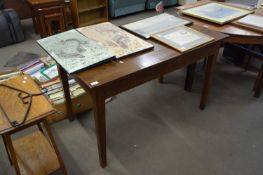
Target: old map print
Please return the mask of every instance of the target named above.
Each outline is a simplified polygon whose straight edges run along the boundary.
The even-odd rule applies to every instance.
[[[89,38],[97,41],[101,43],[117,57],[115,58],[120,58],[128,55],[148,49],[153,48],[153,45],[125,31],[114,25],[109,22],[104,22],[106,23],[102,23],[85,27],[77,29],[78,31],[82,33]]]
[[[99,43],[82,35],[78,31],[74,30],[69,31],[65,32],[45,38],[37,41],[40,45],[42,47],[47,51],[49,55],[53,57],[69,74],[95,65],[110,59],[115,56],[105,48]]]

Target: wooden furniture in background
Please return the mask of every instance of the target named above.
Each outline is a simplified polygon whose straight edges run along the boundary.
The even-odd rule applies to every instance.
[[[75,28],[94,24],[108,21],[108,0],[71,0],[70,2],[72,14],[73,22]]]
[[[24,19],[32,17],[31,16],[31,12],[30,8],[27,3],[27,0],[3,0],[4,6],[6,8],[11,8],[15,10],[18,14],[20,18],[20,19]]]
[[[65,4],[69,5],[63,0],[27,0],[28,3],[30,8],[31,8],[32,18],[35,30],[36,33],[39,34],[41,30],[40,22],[39,21],[38,10],[41,9],[53,7],[60,6],[64,6]]]
[[[50,174],[58,170],[62,170],[63,174],[67,175],[67,172],[64,166],[64,164],[57,147],[49,125],[46,120],[46,117],[56,113],[56,111],[44,96],[39,96],[33,97],[32,105],[26,121],[24,124],[18,127],[12,127],[5,116],[2,110],[0,110],[0,133],[2,136],[10,162],[14,167],[17,175],[23,174],[24,175],[45,175]],[[20,121],[22,120],[24,111],[22,111],[26,104],[22,104],[21,100],[18,97],[18,92],[1,86],[0,89],[0,100],[2,105],[8,116],[14,120]],[[11,79],[2,83],[4,84],[24,90],[30,93],[39,93],[41,92],[32,79],[28,76],[22,76],[20,77]],[[38,130],[13,140],[10,136],[22,130],[33,126],[37,126]],[[19,106],[22,108],[18,110]],[[15,106],[16,110],[13,110]]]
[[[205,108],[208,97],[208,93],[212,83],[214,68],[222,41],[228,36],[223,34],[206,29],[202,27],[192,26],[196,30],[204,32],[214,38],[214,40],[204,45],[184,53],[180,53],[173,49],[152,39],[147,41],[154,45],[154,50],[142,52],[128,56],[122,60],[123,63],[113,61],[73,75],[75,79],[91,96],[93,100],[93,105],[96,128],[97,141],[100,161],[100,165],[104,168],[107,164],[106,151],[106,138],[105,103],[105,99],[116,95],[151,80],[158,78],[163,75],[186,66],[194,64],[198,61],[208,57],[208,64],[205,75],[205,78],[200,105],[201,110]],[[65,94],[67,110],[67,113],[70,118],[74,119],[68,87],[69,87],[66,71],[59,65],[60,75],[63,82],[63,87]],[[193,83],[193,78],[189,73],[186,80],[186,90],[190,90]]]
[[[68,6],[66,4],[62,6],[49,7],[49,8],[38,9],[37,14],[40,25],[39,30],[40,28],[40,34],[41,38],[47,37],[57,33],[63,32],[67,30],[67,11]]]

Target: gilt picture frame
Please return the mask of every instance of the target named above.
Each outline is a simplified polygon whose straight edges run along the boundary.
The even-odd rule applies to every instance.
[[[189,27],[184,26],[180,26],[171,29],[165,30],[161,32],[151,35],[153,38],[177,50],[180,52],[185,52],[192,49],[210,42],[210,41],[214,40],[214,38],[208,35],[202,33]]]
[[[223,3],[216,3],[212,2],[206,4],[191,8],[183,10],[182,9],[182,14],[188,15],[215,23],[222,25],[237,19],[245,16],[249,14],[253,13],[253,11],[248,9],[231,6]]]

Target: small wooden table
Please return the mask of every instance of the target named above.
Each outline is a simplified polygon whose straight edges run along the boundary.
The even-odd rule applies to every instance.
[[[87,92],[91,94],[93,100],[96,128],[97,141],[100,161],[100,165],[104,168],[107,164],[106,153],[106,138],[105,103],[105,99],[116,95],[120,93],[140,85],[148,81],[156,79],[163,75],[186,66],[188,66],[188,70],[198,61],[208,57],[208,64],[205,75],[204,85],[201,98],[200,108],[204,109],[206,105],[209,90],[212,82],[214,69],[220,47],[223,41],[228,36],[217,32],[216,32],[200,27],[194,25],[193,28],[203,32],[215,38],[212,42],[196,48],[190,51],[183,53],[181,53],[152,39],[148,40],[154,46],[154,50],[142,52],[129,56],[122,60],[125,63],[121,63],[113,61],[73,75],[76,80]],[[59,71],[62,81],[65,94],[67,109],[67,113],[70,119],[74,119],[71,103],[67,73],[60,65],[59,67]],[[192,74],[188,71],[187,77],[185,83],[185,90],[191,90],[193,79]]]
[[[65,0],[27,0],[27,2],[29,5],[31,9],[33,23],[35,31],[38,34],[41,30],[40,26],[41,28],[40,21],[38,19],[38,9],[47,8],[57,6],[64,6],[65,4],[69,5],[69,2],[65,2]]]
[[[46,175],[54,172],[60,169],[66,175],[67,173],[50,128],[46,120],[46,117],[57,112],[43,95],[33,97],[32,105],[25,123],[18,127],[12,127],[2,110],[0,110],[0,133],[2,136],[10,162],[14,167],[17,175]],[[18,97],[18,92],[2,86],[0,86],[0,101],[2,107],[11,120],[16,120],[20,122],[24,116],[26,103],[25,105]],[[28,76],[22,76],[20,77],[11,79],[1,83],[3,84],[21,89],[33,94],[34,93],[42,93],[32,79]],[[19,138],[12,141],[11,135],[32,126],[37,126],[38,130],[32,133]]]

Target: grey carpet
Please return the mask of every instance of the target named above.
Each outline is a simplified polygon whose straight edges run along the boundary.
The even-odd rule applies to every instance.
[[[104,169],[100,168],[98,161],[93,115],[92,111],[79,115],[77,120],[70,123],[67,119],[51,126],[67,169],[70,175],[192,175],[262,175],[263,149],[263,97],[257,99],[253,98],[251,89],[256,76],[252,71],[245,72],[240,68],[227,63],[218,62],[216,72],[207,107],[204,111],[198,109],[199,102],[203,79],[203,72],[199,66],[194,84],[193,92],[189,93],[183,90],[183,86],[185,75],[184,69],[173,72],[165,77],[165,84],[158,84],[155,80],[118,95],[112,102],[106,104],[107,124],[107,136],[108,166]],[[32,23],[28,20],[23,22],[27,30],[27,41],[0,49],[0,65],[4,65],[5,61],[19,51],[23,51],[44,54],[34,41],[39,37],[32,33]],[[0,141],[0,175],[14,175],[14,170],[9,164],[4,148],[4,144]],[[112,20],[116,24],[125,23],[153,15],[153,12],[146,12]]]

